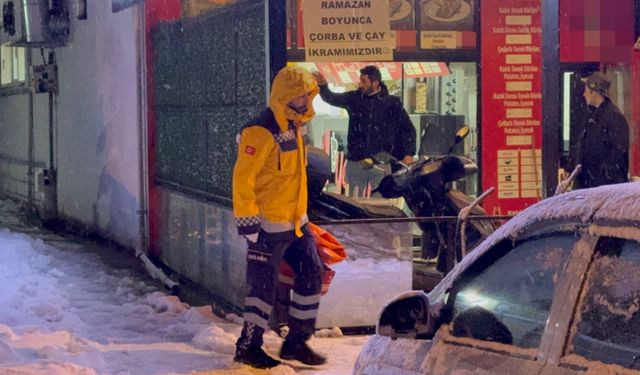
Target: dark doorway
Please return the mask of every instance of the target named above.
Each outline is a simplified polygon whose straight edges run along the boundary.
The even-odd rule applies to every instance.
[[[593,72],[598,70],[598,64],[592,63],[586,63],[582,64],[561,64],[560,76],[561,110],[561,123],[560,125],[562,149],[560,166],[569,172],[575,167],[575,160],[572,159],[576,156],[578,140],[583,131],[588,109],[583,95],[584,89],[584,83],[582,79],[587,77]]]

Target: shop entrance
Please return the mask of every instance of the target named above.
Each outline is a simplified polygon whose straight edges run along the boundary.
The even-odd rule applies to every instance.
[[[583,129],[588,109],[583,95],[584,89],[584,83],[582,79],[589,76],[592,72],[597,70],[598,66],[594,64],[581,64],[561,67],[561,91],[562,95],[561,108],[562,113],[561,120],[561,135],[562,149],[560,166],[567,172],[571,172],[575,166],[575,160],[573,160],[577,151],[577,140]]]
[[[329,90],[337,94],[357,90],[360,77],[359,69],[367,65],[376,65],[381,71],[382,79],[390,94],[399,97],[415,129],[416,137],[416,160],[429,157],[436,158],[450,154],[461,156],[470,159],[477,167],[478,145],[478,109],[477,64],[473,62],[386,62],[382,63],[360,62],[313,63],[309,62],[290,62],[308,70],[321,72],[327,80]],[[311,219],[329,223],[335,220],[362,218],[388,218],[414,216],[431,216],[415,212],[415,205],[406,202],[403,198],[388,199],[372,194],[378,186],[371,186],[366,190],[354,191],[349,185],[349,172],[345,166],[348,147],[349,115],[345,109],[328,104],[319,96],[314,100],[315,118],[310,122],[308,131],[309,143],[328,155],[331,172],[329,182],[324,188],[321,205],[310,198],[308,213]],[[443,276],[441,270],[450,268],[447,263],[453,263],[455,221],[442,221],[437,224],[432,222],[424,229],[416,223],[408,223],[406,236],[411,242],[414,276],[414,287],[429,289]],[[451,183],[452,193],[461,200],[478,194],[478,178],[477,171]],[[457,131],[465,126],[470,128],[469,134],[453,148]],[[331,214],[325,206],[330,206],[337,211],[361,211],[363,216]],[[431,199],[435,200],[437,205],[447,206],[446,198],[435,194]],[[455,212],[443,209],[433,216],[452,216]],[[366,233],[366,228],[353,223],[353,227]],[[328,216],[316,216],[318,207],[322,208],[321,213]],[[470,243],[478,239],[470,236]]]
[[[329,89],[337,94],[358,89],[359,69],[370,64],[378,66],[390,94],[400,98],[416,131],[416,157],[424,156],[445,155],[454,141],[456,131],[465,125],[470,127],[471,133],[464,142],[455,147],[453,153],[477,160],[477,71],[475,63],[414,62],[356,63],[319,63],[298,62],[289,64],[300,65],[311,71],[317,70],[325,75],[329,83]],[[344,169],[346,151],[349,147],[347,139],[349,117],[345,110],[326,103],[318,96],[313,103],[317,114],[309,126],[309,137],[312,145],[322,149],[330,156],[332,177],[326,189],[360,199],[371,199],[376,197],[370,194],[370,189],[356,192],[349,189]],[[456,183],[454,187],[470,195],[477,195],[477,176],[473,174]]]
[[[592,73],[600,69],[600,65],[592,63],[566,64],[561,65],[562,118],[561,130],[562,134],[562,141],[561,168],[570,173],[576,165],[575,157],[579,139],[583,132],[588,113],[588,108],[583,96],[584,88],[584,80]],[[621,111],[629,124],[633,124],[632,115],[633,108],[632,101],[632,90],[631,67],[626,63],[613,66],[605,66],[603,70],[612,83],[610,88],[611,100]]]

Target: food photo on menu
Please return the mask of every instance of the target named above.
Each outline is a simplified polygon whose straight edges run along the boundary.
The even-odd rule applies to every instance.
[[[467,30],[473,30],[474,22],[474,0],[422,0],[421,4],[420,25],[422,30],[456,30],[460,31]]]
[[[414,0],[389,0],[389,19],[391,23],[391,29],[397,30],[401,30],[414,29]]]

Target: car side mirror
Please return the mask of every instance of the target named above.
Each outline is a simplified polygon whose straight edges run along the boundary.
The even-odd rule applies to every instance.
[[[430,315],[430,304],[428,296],[423,291],[410,291],[403,294],[388,303],[383,309],[380,315],[377,327],[377,334],[393,338],[404,338],[421,339],[433,337],[435,319]]]

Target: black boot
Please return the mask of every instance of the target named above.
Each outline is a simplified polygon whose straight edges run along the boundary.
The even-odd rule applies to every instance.
[[[305,341],[299,340],[285,340],[280,351],[280,358],[287,360],[295,359],[307,365],[314,366],[321,365],[326,363],[326,358],[312,350]]]
[[[248,365],[255,368],[262,369],[267,369],[278,366],[281,362],[273,358],[266,353],[264,351],[261,347],[256,348],[252,348],[244,349],[237,348],[236,353],[234,357],[234,361]]]
[[[263,342],[262,337],[265,330],[252,323],[245,322],[241,335],[236,344],[236,353],[234,357],[234,361],[246,364],[252,367],[262,369],[266,369],[278,366],[281,362],[268,355],[261,347]]]

